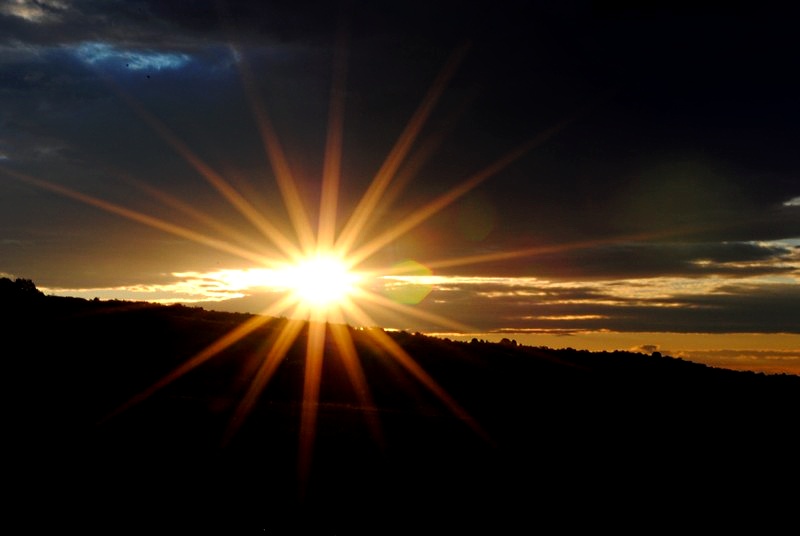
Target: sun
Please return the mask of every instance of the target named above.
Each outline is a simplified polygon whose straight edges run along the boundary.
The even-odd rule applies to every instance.
[[[342,307],[354,292],[362,278],[360,274],[351,271],[346,262],[339,256],[329,253],[319,253],[304,258],[277,271],[275,275],[277,282],[289,291],[297,303],[307,308],[310,312],[323,313],[335,307]]]

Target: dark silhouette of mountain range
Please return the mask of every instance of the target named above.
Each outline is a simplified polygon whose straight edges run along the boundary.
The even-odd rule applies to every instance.
[[[28,527],[78,528],[83,532],[114,534],[137,529],[143,533],[294,534],[570,533],[587,530],[665,531],[752,526],[760,535],[776,531],[796,517],[800,485],[798,478],[800,377],[718,369],[666,356],[521,346],[515,343],[457,342],[403,332],[386,332],[466,413],[460,414],[375,342],[368,330],[349,329],[374,403],[366,406],[352,384],[329,333],[326,344],[311,461],[304,479],[298,471],[307,323],[242,422],[230,435],[232,418],[264,358],[289,320],[270,318],[252,332],[132,406],[124,404],[255,315],[217,312],[191,307],[45,296],[28,280],[0,279],[0,300],[5,403],[6,519],[26,520]]]

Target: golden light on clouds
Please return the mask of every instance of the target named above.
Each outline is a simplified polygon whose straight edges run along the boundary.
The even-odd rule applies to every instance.
[[[69,6],[64,0],[5,0],[4,5],[0,5],[0,13],[21,18],[32,23],[46,23],[58,20],[60,14],[67,10]]]

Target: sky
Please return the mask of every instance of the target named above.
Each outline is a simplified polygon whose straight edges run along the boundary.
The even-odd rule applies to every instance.
[[[524,344],[595,350],[655,351],[717,366],[800,375],[800,94],[792,13],[766,3],[714,2],[599,2],[312,1],[0,0],[0,276],[31,279],[45,294],[154,301],[254,313],[268,311],[287,290],[273,282],[275,265],[316,244],[342,244],[369,293],[348,321],[464,339],[512,339]]]

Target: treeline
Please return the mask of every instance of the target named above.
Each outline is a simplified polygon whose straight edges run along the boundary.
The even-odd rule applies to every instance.
[[[35,299],[43,296],[42,292],[38,290],[35,284],[32,280],[19,278],[12,280],[6,277],[0,278],[0,296],[4,301],[15,300],[22,300]]]

